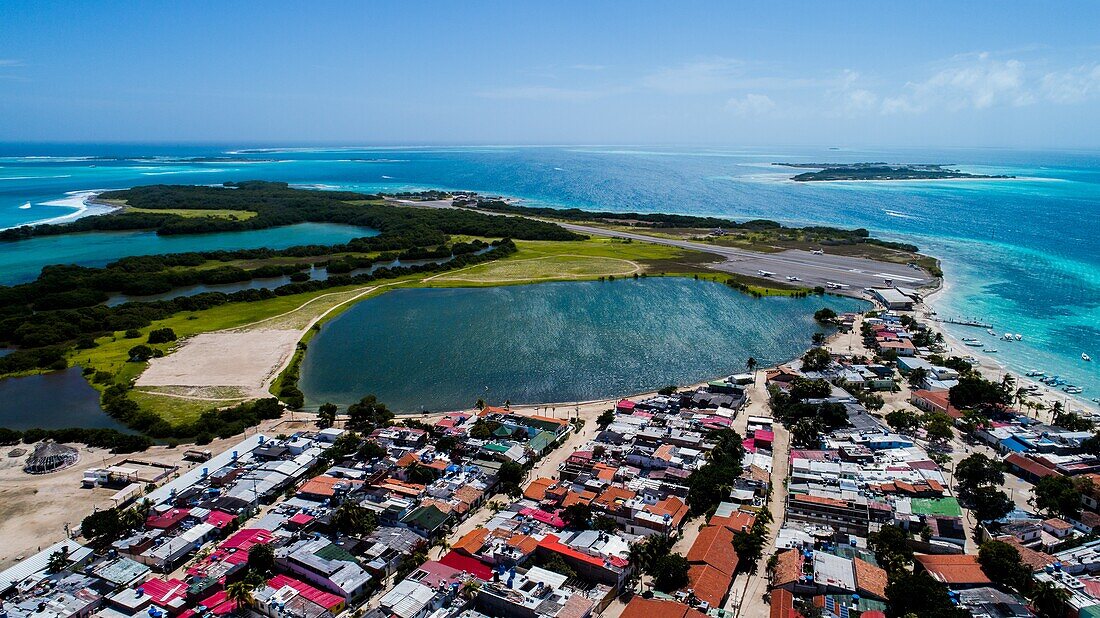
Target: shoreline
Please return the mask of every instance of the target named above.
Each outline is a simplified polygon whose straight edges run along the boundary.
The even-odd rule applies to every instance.
[[[1006,373],[1015,377],[1017,389],[1026,386],[1038,386],[1038,394],[1028,395],[1030,400],[1043,402],[1047,407],[1054,401],[1061,401],[1067,412],[1080,410],[1087,414],[1095,414],[1100,412],[1097,405],[1081,396],[1063,392],[1054,387],[1044,384],[1020,371],[1008,367],[1006,362],[989,354],[982,352],[980,348],[967,346],[957,337],[953,335],[940,323],[929,319],[927,322],[934,332],[941,333],[950,348],[949,355],[972,356],[980,361],[977,368],[985,377],[999,382]],[[947,294],[951,287],[944,278],[941,285],[923,297],[923,301],[916,306],[913,313],[927,315],[929,310],[935,310],[935,297]],[[977,329],[984,333],[984,329]]]
[[[0,229],[0,231],[4,230],[43,225],[50,225],[71,222],[84,217],[109,214],[120,209],[120,207],[97,201],[97,196],[106,190],[97,188],[94,190],[83,190],[66,192],[66,197],[38,203],[37,206],[72,208],[73,212],[57,216],[40,219]]]

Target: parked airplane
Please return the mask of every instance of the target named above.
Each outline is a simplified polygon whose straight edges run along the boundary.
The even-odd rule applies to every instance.
[[[786,277],[787,281],[796,282],[802,280],[798,277],[794,276],[788,276]]]
[[[849,285],[828,281],[830,282],[826,282],[827,287],[834,289],[846,289],[850,287]]]
[[[770,271],[762,270],[758,270],[758,275],[762,276],[763,277],[770,277],[774,275],[775,273]]]
[[[820,249],[816,250],[813,250],[812,249],[811,254],[816,255],[823,255],[824,253],[824,251]]]

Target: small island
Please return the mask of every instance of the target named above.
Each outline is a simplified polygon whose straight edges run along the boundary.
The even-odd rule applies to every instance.
[[[973,174],[950,168],[945,164],[894,164],[882,162],[865,162],[863,163],[773,163],[772,165],[787,167],[817,169],[818,171],[805,172],[794,176],[790,179],[799,182],[844,181],[858,180],[865,181],[956,179],[1009,179],[1015,177],[1007,175],[989,175]]]

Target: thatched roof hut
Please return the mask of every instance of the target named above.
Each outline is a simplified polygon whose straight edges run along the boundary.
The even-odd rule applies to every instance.
[[[79,451],[72,447],[47,440],[37,444],[32,453],[27,459],[24,466],[24,471],[31,474],[43,474],[63,469],[73,465],[79,460]]]

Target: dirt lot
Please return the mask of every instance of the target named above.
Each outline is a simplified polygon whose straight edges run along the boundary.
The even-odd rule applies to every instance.
[[[256,396],[263,396],[263,385],[280,368],[293,352],[302,332],[298,330],[245,329],[201,334],[189,339],[176,351],[162,358],[153,359],[136,382],[137,387],[155,386],[238,387]]]
[[[9,453],[16,447],[3,447],[0,451],[0,570],[12,566],[20,556],[28,556],[64,538],[66,525],[73,529],[77,528],[83,518],[95,510],[113,507],[111,498],[118,490],[105,488],[85,489],[80,484],[85,469],[118,464],[128,458],[179,466],[178,474],[190,469],[196,463],[182,460],[186,445],[172,449],[157,446],[142,453],[112,456],[107,450],[80,446],[80,460],[69,468],[49,474],[31,475],[21,470],[27,456],[10,457]],[[312,427],[310,423],[288,417],[284,420],[268,421],[259,428],[251,428],[245,435],[251,435],[259,431],[267,434],[288,433]],[[203,448],[217,454],[244,440],[244,434],[223,440],[216,440]],[[29,454],[33,447],[18,445]]]

